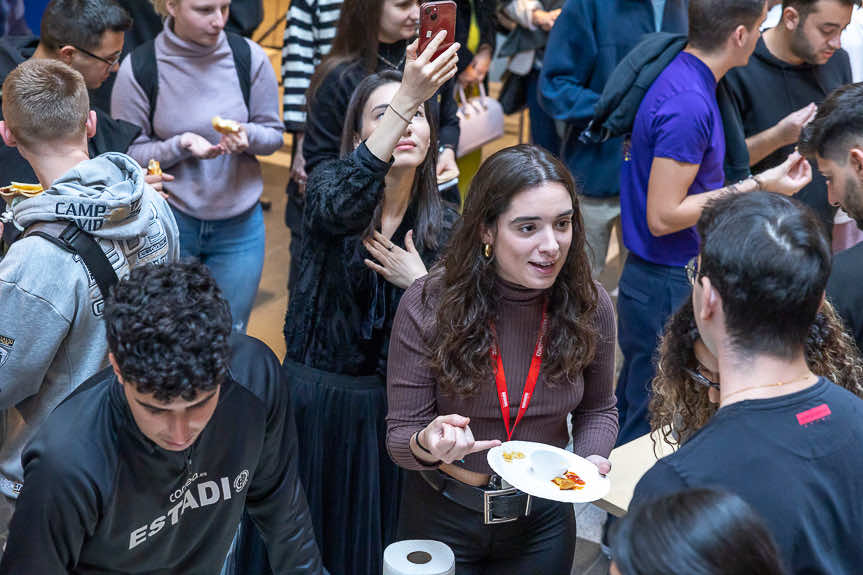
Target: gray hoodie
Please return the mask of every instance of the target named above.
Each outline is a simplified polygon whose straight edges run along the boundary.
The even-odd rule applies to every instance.
[[[0,412],[0,493],[17,498],[16,484],[23,480],[21,452],[46,417],[75,387],[107,365],[106,330],[102,319],[103,301],[99,289],[79,257],[38,236],[28,236],[14,243],[0,263]],[[172,212],[163,198],[145,183],[143,170],[128,156],[118,153],[107,153],[81,163],[54,182],[51,188],[35,198],[14,200],[11,206],[14,225],[22,230],[35,222],[72,221],[96,238],[120,278],[126,277],[131,269],[141,265],[174,261],[179,257],[178,231]]]

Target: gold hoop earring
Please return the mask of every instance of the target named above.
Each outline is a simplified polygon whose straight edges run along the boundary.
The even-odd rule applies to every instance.
[[[492,245],[488,243],[484,243],[483,246],[483,256],[484,256],[486,260],[490,260],[492,256]]]

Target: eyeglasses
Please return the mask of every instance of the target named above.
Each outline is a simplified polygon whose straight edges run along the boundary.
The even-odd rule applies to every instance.
[[[721,386],[717,383],[712,381],[696,370],[684,367],[683,371],[692,378],[692,380],[698,384],[709,388],[713,388],[719,390]]]
[[[698,263],[698,255],[689,260],[685,267],[687,278],[692,287],[694,287],[699,274]]]
[[[86,55],[98,60],[108,65],[109,68],[113,67],[121,59],[122,53],[118,54],[112,59],[107,59],[75,45],[71,45],[76,49]]]

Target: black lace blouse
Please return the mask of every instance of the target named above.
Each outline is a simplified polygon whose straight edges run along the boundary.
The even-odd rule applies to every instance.
[[[349,157],[322,163],[310,176],[307,186],[302,239],[296,284],[289,301],[284,330],[287,347],[287,358],[314,368],[340,374],[360,376],[378,374],[385,377],[387,352],[392,324],[403,290],[393,285],[365,266],[364,259],[371,258],[361,241],[383,196],[385,179],[390,163],[381,161],[362,143]],[[438,247],[434,250],[417,246],[427,269],[435,261],[449,237],[458,215],[452,207],[445,207]],[[416,225],[417,205],[412,200],[392,239],[396,245],[403,246],[406,233]]]

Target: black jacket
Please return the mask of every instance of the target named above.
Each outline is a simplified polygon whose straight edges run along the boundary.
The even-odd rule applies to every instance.
[[[599,100],[595,105],[593,118],[580,136],[582,143],[598,143],[615,137],[628,135],[631,131],[640,105],[646,93],[659,75],[668,65],[686,46],[687,39],[685,35],[657,32],[646,36],[640,43],[636,45],[616,67],[605,85]]]
[[[730,183],[749,176],[749,154],[744,140],[773,126],[787,115],[813,102],[820,105],[833,90],[852,81],[848,54],[842,49],[838,50],[826,64],[818,66],[809,64],[791,65],[775,57],[761,38],[747,66],[731,69],[718,85],[717,96],[722,113],[726,142],[726,178]],[[828,203],[826,181],[813,165],[813,180],[794,197],[813,208],[824,223],[826,230],[830,233],[836,209]],[[795,149],[793,144],[778,149],[750,169],[753,174],[780,164]]]
[[[322,568],[303,491],[296,470],[298,443],[287,390],[277,358],[263,343],[240,334],[232,342],[231,380],[222,385],[215,413],[193,446],[182,453],[162,450],[141,433],[133,419],[122,388],[109,368],[90,379],[56,409],[24,454],[24,484],[10,528],[10,536],[0,569],[0,574],[155,574],[212,575],[220,571],[245,508],[266,541],[270,562],[278,574],[322,573]]]
[[[361,242],[384,193],[385,178],[391,164],[376,158],[362,142],[353,153],[345,158],[326,162],[310,174],[307,188],[297,276],[289,299],[284,330],[288,359],[320,370],[352,376],[380,375],[384,379],[392,324],[403,290],[390,283],[364,264],[364,259],[373,259]],[[453,208],[445,204],[439,220],[436,249],[419,244],[418,223],[418,201],[412,200],[391,240],[395,245],[404,246],[406,231],[413,229],[417,248],[428,270],[443,251],[458,216]]]

